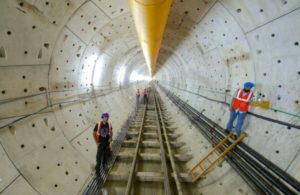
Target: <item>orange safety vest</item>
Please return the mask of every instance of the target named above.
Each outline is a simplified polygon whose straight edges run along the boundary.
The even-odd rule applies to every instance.
[[[251,91],[247,93],[243,96],[243,89],[239,89],[237,94],[236,97],[233,98],[231,106],[231,109],[235,110],[239,109],[240,112],[247,112],[248,110],[250,98],[253,96],[253,92]]]
[[[100,133],[102,126],[102,122],[99,122],[98,124],[98,128],[95,136],[97,143],[100,143],[100,139],[99,139],[101,132]],[[111,125],[112,124],[108,123],[108,135],[106,135],[110,137],[111,135],[111,130],[112,132],[111,128],[112,130]]]

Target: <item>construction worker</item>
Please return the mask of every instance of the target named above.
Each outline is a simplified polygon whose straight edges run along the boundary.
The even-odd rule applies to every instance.
[[[140,91],[141,90],[137,89],[136,94],[136,104],[139,104],[140,100]]]
[[[228,134],[231,130],[233,126],[233,123],[235,120],[237,116],[238,118],[233,137],[235,139],[240,135],[243,123],[245,118],[248,111],[249,105],[252,100],[253,94],[254,93],[250,90],[254,87],[254,84],[250,82],[246,82],[243,89],[237,89],[232,99],[232,101],[230,107],[230,118],[227,124],[227,126],[225,132]]]
[[[96,165],[95,170],[96,168],[96,174],[99,176],[101,163],[102,163],[103,167],[106,167],[107,165],[108,158],[111,153],[112,145],[112,139],[113,133],[111,124],[108,121],[109,117],[109,113],[105,112],[101,115],[102,121],[98,122],[94,128],[93,135],[95,141],[98,147],[97,150],[96,161]]]
[[[148,97],[149,93],[148,93],[147,89],[144,89],[144,104],[148,104]]]

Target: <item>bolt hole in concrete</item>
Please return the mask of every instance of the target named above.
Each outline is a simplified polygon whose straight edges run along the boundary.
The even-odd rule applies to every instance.
[[[242,9],[240,8],[239,7],[236,11],[237,13],[241,13]]]
[[[4,90],[2,90],[1,93],[4,94],[7,92]]]
[[[20,147],[23,148],[26,146],[23,144],[21,144]]]
[[[43,86],[39,88],[39,91],[45,91],[46,89],[46,87],[43,87]]]

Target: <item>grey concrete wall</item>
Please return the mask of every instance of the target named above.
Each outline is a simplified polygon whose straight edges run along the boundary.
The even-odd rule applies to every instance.
[[[0,150],[0,194],[79,194],[91,174],[95,158],[96,149],[91,136],[92,127],[99,120],[101,112],[109,111],[116,135],[135,103],[134,92],[138,88],[145,88],[145,82],[136,83],[129,79],[134,71],[147,77],[147,68],[138,41],[126,1],[72,0],[65,1],[51,0],[2,0],[0,8]],[[295,124],[299,124],[299,84],[300,73],[299,58],[300,4],[298,0],[257,0],[253,1],[223,0],[216,1],[212,0],[174,0],[171,11],[158,62],[157,73],[155,79],[200,110],[204,109],[207,116],[225,126],[228,116],[228,108],[187,92],[191,91],[217,100],[228,101],[229,94],[225,94],[225,90],[234,90],[246,81],[256,82],[255,90],[261,92],[271,103],[272,110],[252,109],[254,113]],[[299,130],[272,123],[249,116],[244,127],[249,137],[244,141],[300,180]],[[207,177],[207,181],[198,184],[205,193],[213,189],[220,193],[251,193],[247,186],[238,178],[228,165],[224,165],[219,172]],[[210,148],[208,144],[181,114],[172,115],[178,125],[189,129],[189,135],[200,139],[192,142],[201,148],[189,146],[195,158],[187,164],[187,168]],[[182,139],[188,142],[190,137],[185,135]],[[177,110],[168,103],[171,110]]]
[[[215,2],[203,18],[199,21],[190,21],[188,33],[183,25],[176,32],[172,31],[164,39],[165,45],[173,39],[171,48],[177,53],[170,54],[167,61],[159,71],[156,78],[164,86],[178,95],[191,105],[225,128],[229,117],[229,111],[228,106],[202,98],[200,95],[216,100],[230,103],[231,96],[236,89],[243,86],[244,81],[253,81],[256,85],[255,90],[256,94],[261,93],[264,99],[270,100],[270,109],[266,110],[258,108],[252,108],[250,112],[293,124],[300,125],[299,114],[300,109],[299,104],[300,91],[299,84],[300,73],[299,56],[299,43],[300,23],[295,21],[300,18],[299,1],[259,1],[233,1],[225,0]],[[299,166],[299,138],[300,134],[299,129],[292,128],[257,118],[253,116],[248,116],[243,128],[247,134],[246,143],[292,175],[300,179]],[[173,58],[173,62],[168,59]],[[176,117],[178,121],[181,117]]]

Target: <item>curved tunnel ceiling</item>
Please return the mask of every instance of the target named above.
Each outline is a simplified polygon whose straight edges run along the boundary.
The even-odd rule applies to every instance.
[[[110,112],[116,135],[131,111],[135,102],[133,95],[137,88],[144,88],[148,82],[131,79],[137,75],[141,78],[149,78],[148,70],[135,30],[133,21],[126,1],[116,0],[107,1],[95,0],[47,0],[38,1],[26,0],[3,0],[0,9],[0,107],[1,111],[0,124],[1,157],[0,162],[0,193],[7,194],[79,194],[92,173],[96,149],[91,136],[92,129],[103,111]],[[300,76],[300,48],[299,44],[300,24],[300,2],[296,0],[282,1],[254,0],[250,1],[242,0],[174,0],[171,9],[158,59],[154,79],[195,108],[225,128],[228,117],[228,107],[207,99],[229,102],[231,93],[246,81],[252,81],[256,84],[255,91],[271,101],[271,108],[267,110],[254,108],[253,113],[299,126],[300,100],[299,80]],[[299,129],[263,120],[250,115],[244,125],[248,136],[245,142],[296,178],[300,179]],[[223,172],[216,173],[200,186],[204,193],[214,189],[216,193],[237,192],[251,193],[250,189],[239,179],[234,180],[235,176],[226,165]],[[203,141],[191,140],[191,137],[198,136],[197,131],[177,110],[170,115],[189,132],[182,138],[191,143],[190,147],[196,159],[200,155],[196,148],[204,152]],[[221,182],[226,191],[220,191]]]

